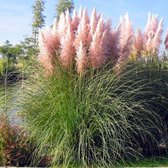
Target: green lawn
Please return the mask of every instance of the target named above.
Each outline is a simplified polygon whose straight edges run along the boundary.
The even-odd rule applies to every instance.
[[[146,158],[133,161],[132,161],[124,162],[126,163],[120,165],[119,167],[168,167],[168,157],[159,157],[155,158],[148,158],[148,159]]]
[[[114,168],[115,167],[122,168],[137,167],[135,168],[141,167],[145,168],[146,167],[160,167],[164,168],[166,167],[168,168],[168,157],[158,157],[154,158],[146,158],[135,160],[127,161],[121,164],[119,164],[115,166],[113,165],[108,167]],[[80,166],[74,165],[70,165],[72,166],[69,166],[69,168],[83,168]],[[90,166],[92,167],[87,167],[90,168],[97,168],[97,166]],[[58,168],[62,168],[62,166],[57,166],[59,167],[55,167]]]

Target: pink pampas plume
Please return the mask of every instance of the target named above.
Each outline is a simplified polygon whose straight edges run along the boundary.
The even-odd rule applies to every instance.
[[[61,43],[60,50],[61,48],[60,56],[60,60],[62,64],[65,68],[70,68],[73,62],[73,61],[75,54],[75,50],[73,45],[74,41],[74,34],[72,30],[71,29],[70,24],[66,32],[66,33],[61,39]]]
[[[53,35],[52,30],[50,29],[47,29],[43,30],[42,32],[42,29],[39,33],[39,48],[40,52],[38,58],[39,61],[45,69],[47,74],[48,74],[48,75],[53,73],[54,69],[54,63],[56,58],[54,57],[57,57],[57,51],[59,47],[60,43],[58,35],[56,34]]]
[[[104,59],[103,64],[106,63],[106,62],[111,60],[112,56],[112,46],[111,41],[112,43],[111,34],[107,28],[103,33],[100,45],[102,49],[102,54]],[[114,59],[113,60],[114,62]]]
[[[165,49],[168,49],[168,29],[167,31],[165,41],[164,40]]]
[[[109,18],[104,24],[104,29],[107,29],[110,33],[111,29],[111,19]]]
[[[148,16],[148,20],[146,26],[144,35],[145,41],[147,41],[149,36],[151,37],[149,38],[153,38],[155,32],[156,32],[158,25],[158,20],[157,15],[151,15],[149,12]]]
[[[98,15],[95,8],[94,10],[93,8],[92,12],[89,25],[89,31],[90,29],[89,33],[88,40],[89,41],[91,42],[93,37],[94,32],[95,33],[99,19],[100,19],[101,15]]]
[[[145,48],[148,53],[152,53],[153,52],[153,48],[152,43],[153,33],[149,33],[151,34],[148,34],[148,36],[147,40],[145,44]]]
[[[156,15],[152,15],[149,13],[148,19],[145,31],[146,33],[150,31],[156,32],[159,22],[158,21],[158,16]]]
[[[103,62],[104,64],[104,58],[103,58],[101,45],[100,45],[104,29],[103,21],[102,17],[101,20],[100,18],[97,26],[96,31],[93,36],[92,39],[92,40],[89,51],[90,53],[90,58],[91,66],[93,67],[97,67],[101,65]]]
[[[148,20],[145,31],[144,36],[144,45],[145,51],[147,51],[149,53],[157,53],[161,44],[161,38],[163,30],[162,27],[163,27],[163,23],[162,18],[159,23],[157,15],[153,15],[149,14]]]
[[[121,31],[120,24],[117,28],[113,29],[112,28],[111,35],[111,60],[114,64],[118,59],[119,57],[120,47],[119,49],[120,43],[120,35]]]
[[[71,22],[71,17],[68,9],[65,14],[65,19],[67,25],[68,23],[68,26]]]
[[[53,26],[52,25],[52,30],[53,34],[56,34],[57,32],[57,19],[54,19]]]
[[[112,51],[117,49],[114,47],[114,43],[118,44],[117,43],[117,38],[114,38],[113,34],[114,32],[112,33],[111,23],[111,19],[108,19],[104,24],[104,34],[102,39],[103,41],[103,45],[102,43],[103,49],[105,51],[106,49],[106,52],[104,52],[103,52],[108,61],[111,61],[111,59],[114,63],[114,61],[116,57],[117,56],[112,55],[114,54],[114,51]]]
[[[95,31],[99,20],[100,18],[100,17],[99,15],[98,17],[95,7],[92,11],[90,22],[90,33],[93,34],[94,34]]]
[[[41,56],[41,54],[38,58],[38,60],[44,68],[45,70],[46,75],[49,76],[53,75],[54,71],[54,65],[53,65],[51,60],[49,56],[48,55],[44,56],[45,55]]]
[[[83,16],[83,8],[81,6],[79,9],[78,17],[81,19]]]
[[[43,53],[48,53],[48,54],[53,56],[58,49],[60,44],[60,40],[59,39],[58,34],[53,34],[52,30],[50,29],[44,29],[46,30],[41,30],[39,36],[39,47],[40,51],[43,55]]]
[[[137,57],[141,56],[142,51],[144,50],[144,40],[143,35],[140,29],[138,29],[138,30],[134,37],[133,50],[133,51],[135,55],[135,57]]]
[[[107,34],[107,30],[105,30],[104,23],[102,18],[100,18],[95,32],[92,39],[91,45],[89,50],[91,66],[95,68],[99,67],[106,62],[108,53],[107,50],[108,45],[107,44],[108,37]]]
[[[156,53],[157,53],[162,42],[162,38],[163,28],[163,19],[161,19],[158,25],[158,27],[156,31],[155,35],[153,39],[153,52]]]
[[[148,20],[146,28],[144,35],[144,41],[145,49],[148,53],[152,53],[153,51],[153,39],[155,35],[157,29],[158,23],[157,15],[151,15],[149,12]]]
[[[73,15],[71,23],[72,27],[72,31],[74,31],[74,34],[76,32],[79,24],[80,20],[77,14],[76,10],[74,10],[73,13]]]
[[[114,69],[116,71],[120,71],[123,65],[124,64],[125,64],[129,57],[131,49],[133,42],[133,30],[132,25],[129,18],[128,14],[125,15],[121,18],[120,25],[121,23],[120,27],[121,31],[120,29],[120,35],[119,46],[120,50],[119,54],[119,58],[116,65]]]
[[[66,22],[66,18],[64,13],[62,13],[59,18],[59,19],[57,27],[57,32],[60,38],[65,35],[67,27]]]
[[[156,14],[157,15],[152,15],[151,22],[151,23],[150,27],[151,25],[150,29],[155,32],[157,31],[157,28],[159,23],[158,19],[158,15]]]
[[[151,22],[151,13],[148,13],[148,18],[147,23],[145,29],[145,33],[147,33],[149,31]]]
[[[86,51],[82,43],[82,41],[81,41],[77,50],[76,55],[76,60],[77,72],[81,75],[84,73],[87,65],[87,56]]]
[[[79,24],[78,29],[76,33],[76,36],[74,44],[76,50],[79,46],[81,41],[83,42],[81,43],[85,46],[83,47],[88,47],[90,45],[89,32],[89,18],[87,12],[86,8],[85,10],[84,8],[82,15],[82,17]]]

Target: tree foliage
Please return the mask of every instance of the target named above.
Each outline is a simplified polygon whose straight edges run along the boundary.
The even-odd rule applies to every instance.
[[[45,16],[43,15],[45,2],[42,0],[36,0],[35,4],[33,6],[33,15],[32,30],[33,28],[32,32],[35,39],[35,44],[37,40],[37,36],[39,32],[39,30],[38,32],[39,28],[42,28],[45,24]]]
[[[0,53],[4,59],[6,59],[10,65],[12,64],[16,64],[17,62],[17,57],[23,53],[23,49],[22,49],[21,45],[18,44],[14,46],[15,45],[9,44],[11,43],[7,40],[4,45],[3,44],[0,48]]]
[[[57,19],[58,19],[61,13],[65,13],[67,9],[68,9],[71,14],[74,8],[74,4],[72,0],[59,0],[57,5],[56,5]]]

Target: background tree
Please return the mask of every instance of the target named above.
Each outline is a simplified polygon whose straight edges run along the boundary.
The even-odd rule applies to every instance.
[[[32,59],[33,58],[37,55],[38,51],[38,50],[34,48],[35,39],[32,37],[30,37],[26,36],[23,42],[22,40],[20,44],[21,45],[24,52],[23,51],[22,57],[26,59],[28,58]]]
[[[22,47],[20,45],[16,45],[14,46],[7,40],[4,45],[3,44],[0,48],[0,53],[5,61],[6,60],[7,60],[8,66],[15,66],[13,65],[17,64],[17,62],[18,56],[22,54],[23,52]]]
[[[19,58],[23,53],[24,52],[22,46],[20,44],[12,45],[8,40],[3,44],[5,45],[0,46],[0,56],[1,54],[0,61],[0,84],[1,84],[5,81],[11,83],[18,81],[19,77],[20,79],[20,74],[18,70],[18,64]]]
[[[39,32],[39,29],[42,28],[45,24],[45,16],[43,15],[45,3],[44,0],[36,0],[35,4],[33,6],[33,15],[32,30],[32,34],[35,40],[35,47],[37,44],[37,40]]]
[[[59,19],[59,17],[62,12],[65,13],[67,9],[69,10],[70,14],[71,14],[74,8],[74,4],[72,0],[59,0],[57,5],[56,6],[57,19]]]

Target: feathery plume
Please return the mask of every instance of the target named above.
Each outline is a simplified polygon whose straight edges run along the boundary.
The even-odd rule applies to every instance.
[[[140,29],[139,28],[135,36],[134,46],[137,51],[139,52],[143,50],[143,35]]]
[[[44,52],[45,54],[48,53],[48,54],[53,56],[55,54],[56,50],[58,50],[60,44],[60,40],[59,39],[58,34],[53,34],[52,30],[49,28],[45,29],[43,31],[41,30],[39,34],[39,45],[40,51],[43,55]]]
[[[86,46],[88,47],[90,43],[89,38],[89,18],[87,12],[87,11],[85,8],[83,11],[83,14],[78,27],[77,33],[74,44],[76,50],[77,49],[79,47],[81,40],[85,48]]]
[[[144,49],[143,46],[144,48],[144,40],[143,35],[140,29],[138,29],[134,37],[134,40],[132,50],[132,57],[135,59],[140,57]]]
[[[81,19],[83,16],[83,8],[81,6],[79,9],[78,17]]]
[[[114,64],[118,59],[119,57],[120,47],[119,49],[120,43],[120,36],[121,30],[121,26],[120,24],[117,28],[113,29],[112,28],[111,35],[111,59]]]
[[[72,31],[75,33],[77,30],[80,20],[77,14],[76,10],[74,10],[73,13],[73,15],[71,23],[72,27]]]
[[[57,31],[60,38],[66,34],[66,30],[67,28],[65,15],[63,12],[60,16],[57,27]]]
[[[72,64],[74,58],[75,52],[73,44],[74,40],[74,33],[72,32],[70,24],[69,25],[65,35],[61,38],[61,47],[60,45],[61,51],[60,56],[60,60],[62,64],[65,68],[70,68]]]
[[[89,51],[90,55],[90,58],[91,66],[95,68],[100,66],[105,63],[107,59],[107,55],[105,54],[108,54],[107,49],[108,46],[107,43],[108,38],[107,34],[107,30],[105,30],[105,28],[104,23],[102,18],[100,18],[95,32],[93,36],[93,37]]]
[[[98,15],[97,14],[95,7],[92,11],[90,22],[90,33],[93,34],[94,34],[95,31],[99,20],[100,19]]]
[[[161,42],[161,38],[163,30],[162,28],[163,26],[163,20],[161,19],[159,23],[158,17],[157,15],[153,15],[149,14],[149,15],[145,31],[144,36],[144,46],[145,52],[146,50],[148,54],[157,53],[159,49]]]
[[[84,48],[82,41],[81,41],[77,50],[76,55],[76,60],[77,72],[81,75],[84,73],[87,65],[87,57],[86,50]]]
[[[56,51],[58,50],[60,42],[59,43],[59,39],[57,35],[56,34],[54,35],[52,34],[52,30],[50,29],[46,29],[44,30],[42,32],[42,29],[39,33],[39,46],[40,52],[38,58],[39,61],[45,69],[47,74],[48,74],[48,75],[53,73],[54,68],[54,64],[56,55]]]
[[[157,53],[162,42],[162,38],[163,28],[162,29],[163,25],[163,19],[161,19],[158,25],[158,27],[156,31],[155,35],[153,39],[153,52],[156,53]]]
[[[57,33],[57,19],[55,18],[53,23],[52,30],[53,34]]]
[[[119,46],[120,50],[119,54],[119,58],[116,65],[114,69],[116,70],[114,71],[120,71],[120,70],[123,65],[128,60],[130,53],[133,41],[133,30],[132,25],[129,18],[128,14],[125,14],[122,18],[121,16],[120,23],[120,35]]]

